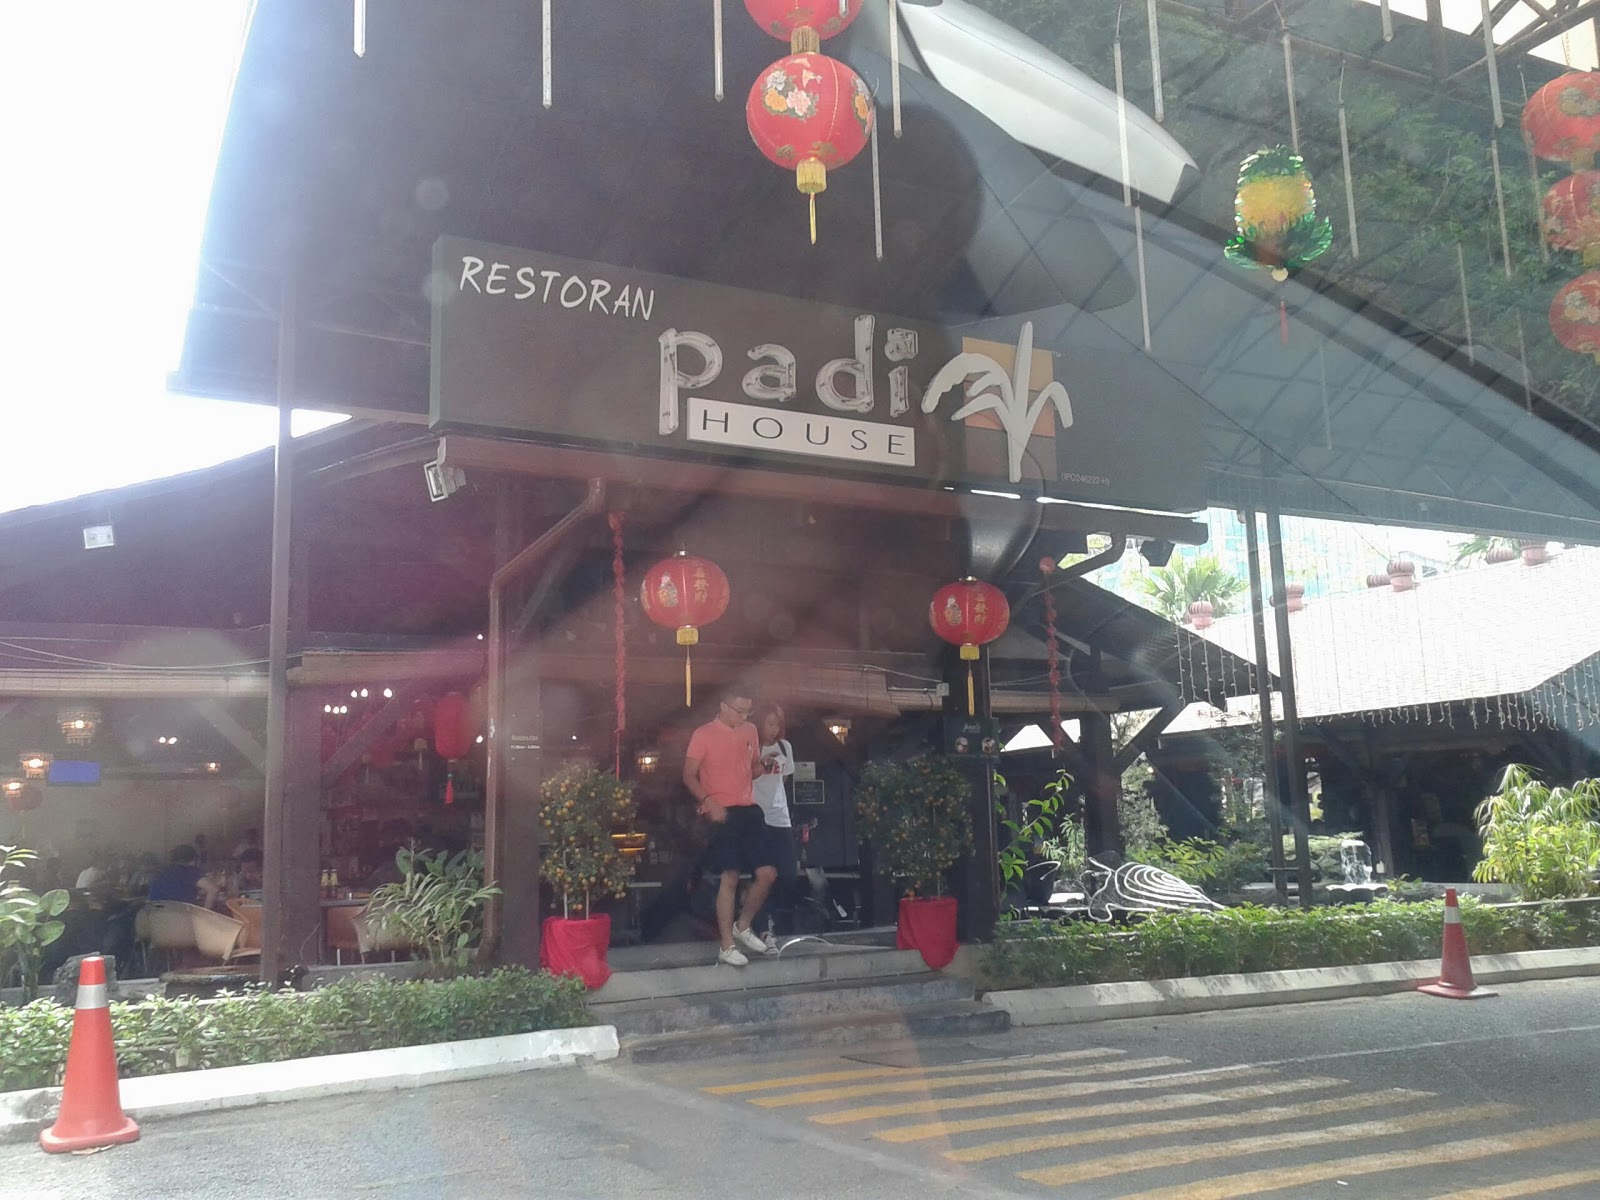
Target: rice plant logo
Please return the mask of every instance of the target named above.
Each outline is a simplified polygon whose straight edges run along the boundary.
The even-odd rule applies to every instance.
[[[1071,400],[1062,382],[1049,382],[1030,398],[1030,382],[1033,354],[1033,323],[1022,323],[1011,375],[990,355],[971,352],[957,354],[934,376],[923,396],[921,407],[924,413],[932,413],[947,391],[965,385],[970,376],[975,381],[965,390],[970,399],[952,415],[957,423],[981,412],[992,411],[1007,435],[1010,482],[1020,482],[1022,457],[1042,411],[1053,404],[1063,430],[1073,425]]]

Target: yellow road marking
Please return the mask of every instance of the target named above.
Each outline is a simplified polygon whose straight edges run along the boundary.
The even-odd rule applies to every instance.
[[[1031,1068],[967,1075],[929,1078],[920,1074],[915,1078],[843,1087],[818,1089],[776,1096],[751,1097],[750,1103],[769,1108],[787,1107],[878,1095],[890,1095],[930,1091],[936,1088],[966,1087],[977,1084],[1097,1075],[1156,1067],[1183,1065],[1187,1060],[1167,1057],[1141,1059],[1054,1068]]]
[[[1138,1151],[1045,1168],[1019,1172],[1020,1177],[1036,1183],[1057,1186],[1134,1171],[1161,1168],[1214,1159],[1331,1144],[1357,1138],[1390,1136],[1465,1122],[1508,1116],[1518,1111],[1514,1105],[1490,1104],[1454,1110],[1416,1114],[1396,1119],[1359,1122],[1316,1129]]]
[[[1122,1116],[1202,1106],[1236,1100],[1251,1100],[1300,1091],[1344,1087],[1348,1081],[1330,1077],[1309,1077],[1205,1092],[1177,1093],[1104,1104],[1072,1105],[1039,1111],[899,1126],[875,1132],[876,1139],[894,1143],[905,1143],[933,1139],[960,1133],[1012,1128],[1023,1125],[1047,1124],[1065,1120],[1084,1120],[1110,1116]]]
[[[1440,1197],[1435,1200],[1509,1200],[1600,1181],[1600,1169],[1570,1172],[1533,1179],[1518,1180],[1509,1183],[1459,1191]]]
[[[1066,1131],[1061,1133],[1001,1140],[945,1152],[944,1157],[957,1162],[970,1163],[1043,1150],[1152,1136],[1181,1134],[1214,1129],[1229,1129],[1316,1116],[1336,1115],[1354,1110],[1428,1098],[1432,1094],[1396,1088],[1384,1091],[1362,1093],[1298,1104],[1273,1106],[1252,1110],[1169,1120],[1152,1121]]]
[[[1098,1048],[1013,1058],[994,1058],[923,1067],[880,1067],[858,1068],[703,1087],[701,1091],[716,1095],[732,1095],[804,1085],[905,1077],[909,1074],[944,1074],[957,1073],[1011,1063],[1020,1066],[1025,1064],[1103,1058],[1125,1055],[1127,1051],[1119,1049]]]
[[[986,1093],[963,1097],[932,1097],[894,1104],[866,1106],[809,1116],[810,1122],[826,1125],[844,1124],[876,1119],[963,1109],[1003,1106],[1038,1100],[1053,1100],[1127,1090],[1152,1090],[1195,1083],[1214,1078],[1245,1078],[1270,1074],[1266,1068],[1229,1067],[1201,1071],[1137,1077],[1133,1079],[1072,1083],[1038,1088]]]
[[[1194,1181],[1125,1196],[1120,1200],[1228,1200],[1335,1179],[1475,1160],[1529,1151],[1600,1137],[1600,1119],[1584,1122],[1405,1149],[1322,1161],[1301,1167],[1280,1166],[1218,1178]]]

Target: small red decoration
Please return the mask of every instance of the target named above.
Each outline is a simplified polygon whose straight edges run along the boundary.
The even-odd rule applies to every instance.
[[[758,77],[747,98],[747,126],[757,148],[776,165],[795,171],[797,189],[810,198],[811,242],[816,242],[815,196],[826,189],[827,170],[848,164],[866,146],[874,117],[873,101],[865,83],[846,65],[819,53],[799,53],[777,60]]]
[[[745,5],[750,15],[761,28],[772,36],[790,42],[792,53],[813,52],[819,49],[820,41],[840,33],[854,21],[861,11],[863,0],[847,0],[842,4],[837,0],[745,0]]]
[[[1570,350],[1594,356],[1600,363],[1600,271],[1589,271],[1566,283],[1557,293],[1548,312],[1552,331],[1559,342]]]
[[[692,676],[688,650],[699,642],[698,629],[722,617],[730,604],[730,589],[728,580],[720,568],[708,560],[680,551],[676,556],[659,561],[647,570],[641,585],[641,604],[646,615],[655,625],[675,629],[677,644],[686,648],[685,680],[687,708],[692,703]]]
[[[1522,126],[1536,155],[1545,159],[1570,163],[1577,170],[1593,169],[1600,146],[1600,74],[1572,71],[1544,85],[1530,98],[1523,111]]]
[[[1581,170],[1557,181],[1544,196],[1542,206],[1545,237],[1551,247],[1582,254],[1585,268],[1600,267],[1600,171]]]
[[[608,914],[584,918],[546,917],[542,924],[540,943],[540,966],[552,974],[577,976],[591,990],[602,987],[612,974],[606,959],[611,930],[611,919]]]
[[[929,618],[934,632],[942,639],[960,647],[960,657],[968,663],[968,716],[975,715],[975,698],[971,663],[980,657],[979,647],[1001,637],[1009,623],[1009,605],[1003,593],[991,584],[968,577],[938,589],[930,603]]]
[[[446,806],[454,803],[453,777],[455,760],[465,757],[470,751],[473,741],[467,698],[460,692],[449,692],[439,699],[433,710],[434,747],[437,754],[448,762],[444,799]]]

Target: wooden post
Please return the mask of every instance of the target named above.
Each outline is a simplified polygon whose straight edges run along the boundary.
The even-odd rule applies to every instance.
[[[1118,808],[1122,780],[1116,766],[1110,714],[1097,709],[1083,712],[1080,717],[1083,745],[1088,767],[1088,777],[1085,781],[1085,834],[1086,852],[1090,855],[1125,853],[1125,844]],[[1089,675],[1084,689],[1093,695],[1102,695],[1106,691],[1101,669],[1101,652],[1095,649],[1091,654]]]
[[[1308,841],[1310,817],[1305,762],[1301,754],[1291,638],[1289,625],[1280,518],[1275,507],[1268,507],[1266,513],[1269,563],[1273,590],[1272,604],[1277,634],[1279,676],[1283,707],[1282,736],[1287,773],[1289,806],[1294,818],[1294,838],[1300,906],[1305,910],[1313,906],[1313,883]]]
[[[1270,677],[1256,514],[1253,509],[1243,513],[1246,529],[1249,587],[1255,653],[1259,728],[1263,766],[1264,801],[1270,838],[1269,859],[1276,897],[1279,904],[1287,904],[1286,871],[1282,840],[1283,823],[1271,698]]]

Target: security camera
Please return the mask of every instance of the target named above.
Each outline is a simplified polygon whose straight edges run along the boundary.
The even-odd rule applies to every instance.
[[[446,499],[466,484],[466,477],[463,468],[447,466],[437,459],[424,464],[424,474],[429,497],[431,501],[438,502]]]

